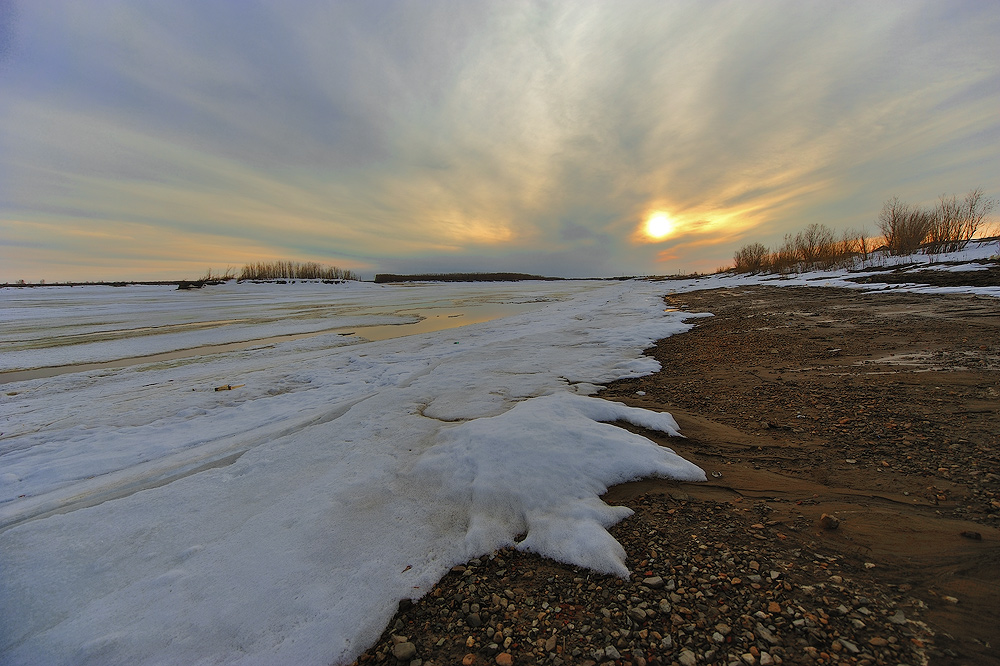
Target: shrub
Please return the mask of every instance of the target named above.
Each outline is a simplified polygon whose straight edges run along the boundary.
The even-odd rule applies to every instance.
[[[916,252],[928,237],[936,219],[936,213],[913,207],[900,201],[897,196],[885,202],[878,217],[877,224],[885,240],[885,244],[891,255],[907,255]]]
[[[769,255],[768,267],[770,271],[785,274],[793,271],[798,266],[798,251],[794,239],[790,234],[786,234],[782,244],[778,249]]]
[[[833,264],[835,252],[835,233],[824,225],[816,224],[811,224],[804,230],[796,235],[794,242],[795,251],[798,260],[802,261],[806,268],[810,268],[817,264],[828,266]]]
[[[205,283],[217,283],[231,280],[235,278],[235,269],[231,267],[228,267],[224,273],[215,273],[211,268],[207,269],[206,274],[197,281]]]
[[[963,201],[959,202],[955,196],[947,197],[942,194],[935,212],[934,223],[928,234],[928,251],[934,253],[959,251],[974,237],[979,230],[985,217],[998,205],[997,200],[986,198],[981,188],[976,188],[965,195]]]
[[[751,243],[740,248],[734,255],[735,270],[738,272],[758,272],[764,269],[766,265],[769,251],[767,247],[760,243]]]

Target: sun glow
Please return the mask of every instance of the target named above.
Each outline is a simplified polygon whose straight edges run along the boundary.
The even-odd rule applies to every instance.
[[[655,212],[647,220],[645,224],[645,233],[650,237],[654,239],[661,239],[671,234],[675,226],[674,222],[665,212]]]

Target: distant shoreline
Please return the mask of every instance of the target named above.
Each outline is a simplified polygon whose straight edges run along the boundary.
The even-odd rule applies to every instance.
[[[256,284],[293,284],[299,282],[308,283],[341,284],[355,280],[331,279],[295,279],[238,280],[139,280],[50,282],[36,283],[1,283],[0,288],[82,287],[87,286],[125,287],[132,286],[175,286],[181,290],[201,288],[205,286],[219,285],[231,281],[239,283],[248,282]],[[502,282],[600,280],[605,281],[626,280],[639,278],[650,279],[649,276],[630,276],[575,278],[569,278],[507,273],[486,273],[480,274],[451,273],[447,274],[416,274],[410,275],[376,274],[374,281],[356,280],[360,282],[387,284],[406,282]]]
[[[278,279],[256,280],[233,280],[186,280],[182,279],[164,280],[138,280],[66,282],[22,283],[6,283],[0,284],[0,288],[82,287],[91,286],[125,287],[132,286],[174,286],[181,290],[190,289],[197,289],[207,286],[220,285],[230,281],[240,282],[250,282],[256,284],[286,284],[299,282],[308,283],[341,284],[348,282],[348,280],[340,279]]]

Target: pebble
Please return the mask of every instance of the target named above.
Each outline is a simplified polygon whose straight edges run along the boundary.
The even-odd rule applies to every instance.
[[[862,587],[851,581],[842,565],[850,564],[851,578],[860,562],[826,551],[752,539],[756,512],[742,520],[731,504],[650,495],[634,498],[629,504],[637,513],[610,530],[625,548],[634,574],[627,580],[559,564],[508,548],[450,573],[414,605],[402,608],[392,622],[393,630],[359,659],[359,666],[398,666],[409,661],[395,657],[405,642],[415,646],[410,661],[419,653],[425,666],[519,663],[559,666],[623,664],[748,664],[766,666],[797,663],[814,649],[813,661],[836,664],[839,659],[868,656],[871,663],[919,663],[928,649],[934,649],[934,636],[920,620],[920,607],[900,609],[909,598],[866,577]],[[708,536],[697,528],[707,524],[724,537]]]
[[[840,519],[830,514],[822,513],[820,520],[820,525],[827,530],[836,530],[840,525]]]
[[[646,614],[644,610],[639,608],[629,608],[627,612],[628,616],[637,622],[643,622],[646,618]]]
[[[652,589],[659,589],[664,587],[665,583],[664,579],[660,576],[651,576],[643,579],[642,584]]]
[[[407,661],[413,658],[416,654],[416,646],[410,642],[401,642],[394,645],[392,651],[393,655],[400,661]]]

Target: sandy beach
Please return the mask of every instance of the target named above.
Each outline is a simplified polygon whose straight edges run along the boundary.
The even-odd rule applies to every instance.
[[[866,293],[839,289],[754,286],[667,296],[668,306],[715,315],[699,319],[692,331],[663,340],[648,351],[664,368],[653,376],[614,382],[600,396],[674,415],[686,439],[640,431],[706,470],[707,483],[644,480],[611,488],[604,501],[628,506],[636,512],[611,530],[627,551],[631,577],[625,581],[508,549],[455,568],[416,604],[404,603],[378,643],[356,661],[365,664],[771,664],[1000,664],[1000,446],[1000,302],[991,298],[948,294]]]

